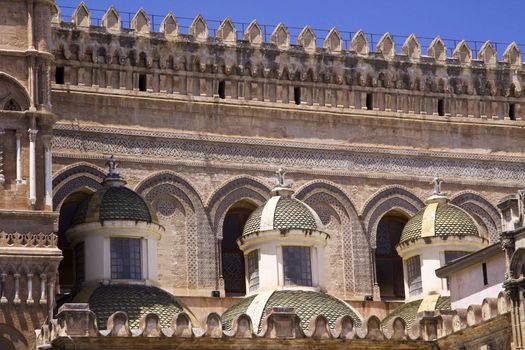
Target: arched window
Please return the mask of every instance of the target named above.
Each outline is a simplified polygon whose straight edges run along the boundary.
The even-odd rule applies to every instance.
[[[61,288],[66,291],[74,286],[77,282],[81,282],[82,276],[75,276],[82,272],[77,267],[75,260],[75,254],[77,258],[82,255],[83,252],[77,246],[76,253],[64,234],[70,227],[72,222],[73,216],[79,204],[90,195],[90,191],[86,190],[72,193],[66,198],[60,209],[58,237],[58,246],[62,251],[64,257],[59,266],[59,277]],[[79,266],[85,262],[79,262]]]
[[[4,106],[4,110],[13,111],[21,111],[21,109],[20,105],[12,98],[8,100]]]
[[[378,225],[376,239],[377,241],[375,255],[377,283],[379,284],[381,298],[391,298],[396,299],[405,297],[404,292],[403,264],[401,258],[394,247],[399,243],[402,231],[407,221],[408,220],[403,217],[392,214],[386,214],[380,221]]]
[[[224,280],[225,290],[226,296],[242,296],[246,294],[245,269],[245,263],[243,253],[240,249],[236,241],[242,234],[246,221],[255,208],[254,204],[243,201],[237,203],[229,209],[225,217],[223,227],[223,237],[221,249],[222,261],[222,273]]]
[[[15,347],[12,342],[4,338],[0,338],[0,349],[5,350],[15,350]]]

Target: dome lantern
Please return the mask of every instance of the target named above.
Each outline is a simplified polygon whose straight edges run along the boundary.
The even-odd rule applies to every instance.
[[[78,205],[72,219],[72,226],[64,233],[74,248],[77,283],[104,281],[143,281],[147,283],[156,283],[157,277],[157,242],[160,238],[163,227],[159,225],[156,214],[142,196],[125,186],[126,182],[116,169],[118,165],[117,160],[112,156],[106,161],[109,171],[101,183],[103,187],[89,196]],[[89,257],[89,263],[85,260]]]
[[[435,276],[435,270],[449,262],[469,253],[485,247],[489,242],[480,235],[481,230],[474,219],[467,212],[451,203],[448,196],[442,192],[441,187],[443,180],[437,177],[433,180],[434,190],[432,194],[426,201],[426,206],[413,216],[406,224],[401,235],[400,242],[396,248],[403,261],[404,271],[405,293],[407,300],[415,300],[427,295],[436,294],[447,296],[449,293],[446,281]]]
[[[271,192],[272,196],[268,201],[259,207],[251,214],[246,223],[242,235],[237,241],[245,257],[247,274],[246,279],[247,289],[250,294],[278,289],[296,289],[319,290],[324,289],[324,277],[322,271],[324,271],[324,249],[329,237],[317,213],[305,203],[292,197],[293,191],[290,184],[286,184],[284,178],[285,172],[281,168],[277,172],[278,184]]]

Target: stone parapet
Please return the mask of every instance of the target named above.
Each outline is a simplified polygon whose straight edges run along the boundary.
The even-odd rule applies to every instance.
[[[500,62],[494,45],[488,42],[480,49],[476,59],[465,41],[460,42],[449,58],[443,41],[438,37],[431,43],[426,56],[421,51],[421,45],[414,35],[409,36],[400,51],[396,51],[391,34],[385,34],[374,51],[370,50],[367,36],[359,30],[352,39],[349,50],[343,50],[343,40],[337,29],[332,29],[326,37],[322,47],[317,47],[315,32],[306,26],[295,44],[291,44],[289,31],[282,23],[276,27],[269,42],[265,42],[262,29],[255,20],[245,30],[243,40],[237,40],[237,31],[231,19],[224,20],[212,38],[205,19],[198,15],[191,25],[187,34],[180,33],[176,18],[170,13],[164,20],[158,33],[153,32],[148,15],[142,10],[138,11],[129,28],[122,28],[119,15],[113,7],[108,10],[100,26],[92,26],[90,11],[82,3],[72,16],[72,23],[62,22],[56,17],[52,29],[57,71],[56,83],[67,84],[72,90],[76,86],[84,86],[149,93],[203,97],[213,100],[230,99],[328,107],[340,110],[369,110],[441,116],[520,120],[525,116],[525,104],[521,92],[525,77],[520,49],[515,43],[509,44]]]

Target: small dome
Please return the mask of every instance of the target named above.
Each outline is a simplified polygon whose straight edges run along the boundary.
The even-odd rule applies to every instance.
[[[124,186],[103,187],[80,203],[73,217],[72,226],[92,222],[100,222],[112,220],[121,220],[138,221],[159,224],[155,212],[150,208],[141,195]]]
[[[394,318],[399,317],[404,320],[406,325],[407,329],[411,328],[415,320],[420,307],[424,299],[420,299],[418,300],[412,301],[402,305],[396,309],[381,321],[381,326],[384,331],[387,329],[389,324]],[[433,307],[434,310],[450,310],[451,306],[450,297],[445,297],[439,296],[436,303]]]
[[[282,230],[299,229],[315,231],[323,231],[323,225],[318,215],[313,209],[303,202],[296,199],[285,196],[276,195],[271,198],[266,203],[259,207],[251,214],[246,223],[244,228],[243,235],[247,235],[258,232],[276,230]]]
[[[418,239],[422,237],[426,237],[439,236],[443,237],[450,236],[480,236],[478,228],[473,218],[462,209],[443,200],[443,201],[434,202],[430,201],[427,206],[411,218],[407,223],[404,228],[400,239],[400,243]]]
[[[170,327],[172,319],[178,313],[185,312],[191,317],[193,324],[198,324],[193,314],[188,310],[184,306],[177,298],[165,291],[156,287],[140,285],[114,284],[108,285],[99,285],[93,288],[87,288],[77,293],[72,302],[85,302],[89,303],[90,308],[95,314],[97,319],[97,323],[100,329],[106,328],[106,324],[109,316],[118,311],[124,312],[128,315],[129,325],[132,328],[138,328],[141,317],[148,313],[154,313],[158,315],[160,319],[161,327],[166,328]]]
[[[280,290],[273,292],[269,298],[265,299],[266,302],[264,308],[256,307],[258,308],[249,307],[256,299],[258,295],[251,296],[246,298],[242,301],[226,310],[222,316],[223,329],[227,330],[231,330],[232,322],[235,317],[241,314],[248,314],[251,318],[254,324],[259,324],[259,328],[254,330],[259,333],[262,329],[263,321],[267,316],[267,311],[275,307],[289,308],[293,308],[301,320],[301,326],[304,331],[308,329],[311,318],[315,316],[322,315],[328,319],[329,326],[333,331],[337,319],[342,316],[347,315],[353,318],[356,327],[361,326],[361,321],[356,312],[346,303],[330,295],[321,292],[294,290]],[[254,311],[255,309],[265,310],[260,316],[260,318],[256,320],[259,316],[254,314],[249,314],[250,310]]]

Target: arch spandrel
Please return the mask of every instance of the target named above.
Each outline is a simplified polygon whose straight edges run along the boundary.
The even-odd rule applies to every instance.
[[[16,105],[22,111],[28,110],[30,106],[30,98],[28,93],[26,89],[20,82],[10,75],[4,72],[0,72],[0,110],[8,109],[9,111],[14,109],[5,108],[5,106],[9,106]]]

